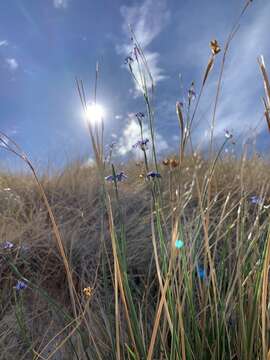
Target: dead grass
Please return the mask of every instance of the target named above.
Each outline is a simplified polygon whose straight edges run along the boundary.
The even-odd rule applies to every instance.
[[[2,243],[7,240],[17,245],[10,255],[22,275],[47,292],[54,300],[68,311],[72,311],[68,295],[67,281],[62,259],[56,247],[49,219],[36,185],[29,177],[1,174],[1,203],[0,231]],[[81,299],[83,288],[95,282],[96,272],[100,265],[101,241],[100,202],[98,181],[94,168],[84,168],[78,163],[67,168],[63,173],[54,175],[50,178],[44,177],[42,183],[63,239],[66,253],[72,272],[73,281],[77,294]],[[210,246],[214,247],[214,260],[217,264],[225,246],[231,246],[231,258],[227,259],[228,269],[234,270],[233,249],[236,249],[237,235],[235,227],[240,202],[245,201],[245,234],[249,234],[258,226],[266,231],[267,211],[250,204],[249,197],[255,194],[264,198],[267,205],[270,201],[269,186],[270,172],[268,164],[264,160],[255,158],[246,160],[244,164],[240,159],[228,159],[218,162],[213,178],[209,233],[210,237]],[[129,175],[129,179],[120,185],[120,200],[124,210],[127,239],[127,254],[128,272],[134,283],[134,294],[147,291],[153,299],[157,296],[158,286],[154,262],[151,235],[148,184],[139,178],[140,170],[135,164],[130,163],[125,170]],[[104,289],[104,273],[98,270],[98,277],[91,302],[91,310],[88,314],[87,319],[93,337],[92,341],[104,350],[103,359],[111,352],[110,340],[114,331],[109,326],[108,316],[113,316],[114,291],[112,279],[113,258],[109,235],[107,218],[105,226],[105,235],[107,254],[110,265],[105,272],[107,276],[107,285]],[[175,170],[172,175],[172,182],[179,187],[182,198],[181,218],[188,247],[192,248],[196,220],[201,214],[196,189],[193,181],[195,173],[201,185],[209,167],[206,160],[194,161],[186,157],[181,176]],[[5,350],[1,355],[0,359],[11,359],[15,354],[22,356],[26,349],[21,341],[14,313],[14,298],[13,294],[16,276],[1,256],[1,288],[0,347]],[[40,295],[28,290],[25,299],[25,311],[31,338],[36,349],[41,347],[65,325],[58,319],[55,311]],[[168,168],[164,166],[162,172],[163,180],[163,197],[168,199]],[[65,352],[70,351],[67,343],[53,358],[62,360]],[[168,200],[164,208],[164,214],[169,217],[171,210]],[[203,238],[203,227],[198,227],[196,235]],[[227,243],[228,227],[231,227],[230,233],[231,243]],[[154,316],[154,308],[149,304],[148,312]],[[248,237],[242,244],[249,251]],[[203,243],[197,250],[203,252]],[[113,185],[110,193],[113,199]],[[117,215],[114,221],[117,227]],[[26,355],[26,359],[32,356]]]

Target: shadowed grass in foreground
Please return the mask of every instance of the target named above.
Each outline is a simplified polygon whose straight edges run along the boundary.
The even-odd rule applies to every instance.
[[[211,54],[203,76],[198,97],[192,82],[184,107],[179,101],[176,106],[180,137],[178,154],[159,163],[156,153],[153,102],[154,83],[141,47],[132,32],[133,52],[125,61],[145,101],[146,113],[139,112],[135,115],[141,130],[141,135],[134,147],[142,156],[142,161],[137,164],[131,162],[121,168],[112,162],[112,156],[104,153],[103,123],[87,122],[96,165],[86,167],[79,163],[72,165],[60,174],[39,179],[33,165],[21,148],[4,134],[0,133],[0,146],[18,156],[30,169],[29,177],[1,173],[0,227],[2,240],[0,261],[1,281],[0,341],[1,359],[130,359],[267,359],[269,351],[269,274],[270,251],[269,228],[270,195],[269,188],[269,163],[256,155],[247,157],[245,150],[238,158],[225,156],[223,150],[233,139],[227,130],[218,151],[214,153],[214,130],[223,72],[229,46],[238,29],[239,22],[251,3],[247,1],[225,44],[214,105],[209,142],[209,156],[204,158],[194,151],[192,140],[193,124],[204,88],[221,48],[216,40],[210,41]],[[262,57],[259,64],[263,77],[266,96],[264,102],[266,119],[269,125],[270,89],[266,68]],[[77,80],[77,87],[84,111],[88,112],[88,105],[82,81]],[[143,122],[149,125],[150,139],[145,139]],[[94,100],[96,104],[98,71],[97,67]]]

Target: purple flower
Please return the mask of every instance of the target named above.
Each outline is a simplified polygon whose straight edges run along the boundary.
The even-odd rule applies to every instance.
[[[127,177],[124,173],[125,172],[121,172],[118,174],[116,174],[116,180],[118,181],[122,181],[128,178]]]
[[[143,150],[147,149],[147,145],[149,141],[149,140],[147,137],[146,139],[137,141],[132,147],[135,148],[139,147]]]
[[[14,244],[13,243],[9,241],[5,241],[2,246],[3,246],[3,249],[7,250],[11,250],[14,246]]]
[[[251,204],[258,205],[264,204],[263,203],[263,199],[261,197],[254,195],[250,197],[250,200]]]
[[[147,178],[150,178],[148,179],[153,178],[161,178],[161,177],[160,173],[152,171],[151,171],[147,173]]]
[[[120,182],[126,179],[127,179],[127,177],[122,170],[119,174],[111,175],[110,175],[106,177],[105,178],[106,181],[114,182],[112,181]]]
[[[133,60],[132,55],[131,57],[130,55],[126,57],[124,62],[125,62],[126,65],[131,65],[133,63],[134,59]]]
[[[26,283],[20,280],[18,280],[16,285],[15,287],[17,291],[20,291],[26,289],[28,287]]]

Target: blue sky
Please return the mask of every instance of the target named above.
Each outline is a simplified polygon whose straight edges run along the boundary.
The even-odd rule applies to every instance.
[[[75,76],[84,79],[89,101],[93,100],[95,62],[99,61],[101,68],[97,100],[106,108],[106,143],[117,140],[118,152],[123,156],[129,155],[130,145],[135,142],[138,131],[136,123],[130,114],[145,110],[143,101],[140,97],[124,63],[129,47],[128,23],[132,25],[139,41],[143,46],[156,83],[156,126],[159,151],[173,151],[176,145],[177,123],[175,112],[175,102],[184,98],[193,79],[198,90],[210,54],[209,41],[215,37],[222,47],[233,23],[240,12],[246,0],[143,0],[139,1],[101,0],[8,0],[0,2],[0,129],[17,141],[37,164],[51,162],[59,165],[67,160],[86,155],[91,150],[75,84]],[[228,55],[217,118],[216,137],[223,136],[225,127],[231,129],[240,143],[257,133],[261,149],[268,145],[268,135],[261,101],[263,86],[256,59],[260,54],[264,55],[266,66],[270,64],[269,20],[270,16],[270,2],[266,0],[254,0],[241,22],[241,26],[233,42]],[[196,143],[203,146],[211,117],[220,59],[220,55],[212,72],[199,109],[194,137]],[[0,160],[10,159],[10,155],[1,153]],[[179,73],[182,77],[182,89],[179,80]]]

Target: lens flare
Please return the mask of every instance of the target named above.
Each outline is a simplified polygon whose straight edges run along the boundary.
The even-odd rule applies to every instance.
[[[86,109],[86,115],[85,113],[86,119],[86,120],[92,124],[96,124],[100,122],[104,119],[105,113],[104,107],[99,104],[96,104],[92,103],[94,104],[89,104]]]

